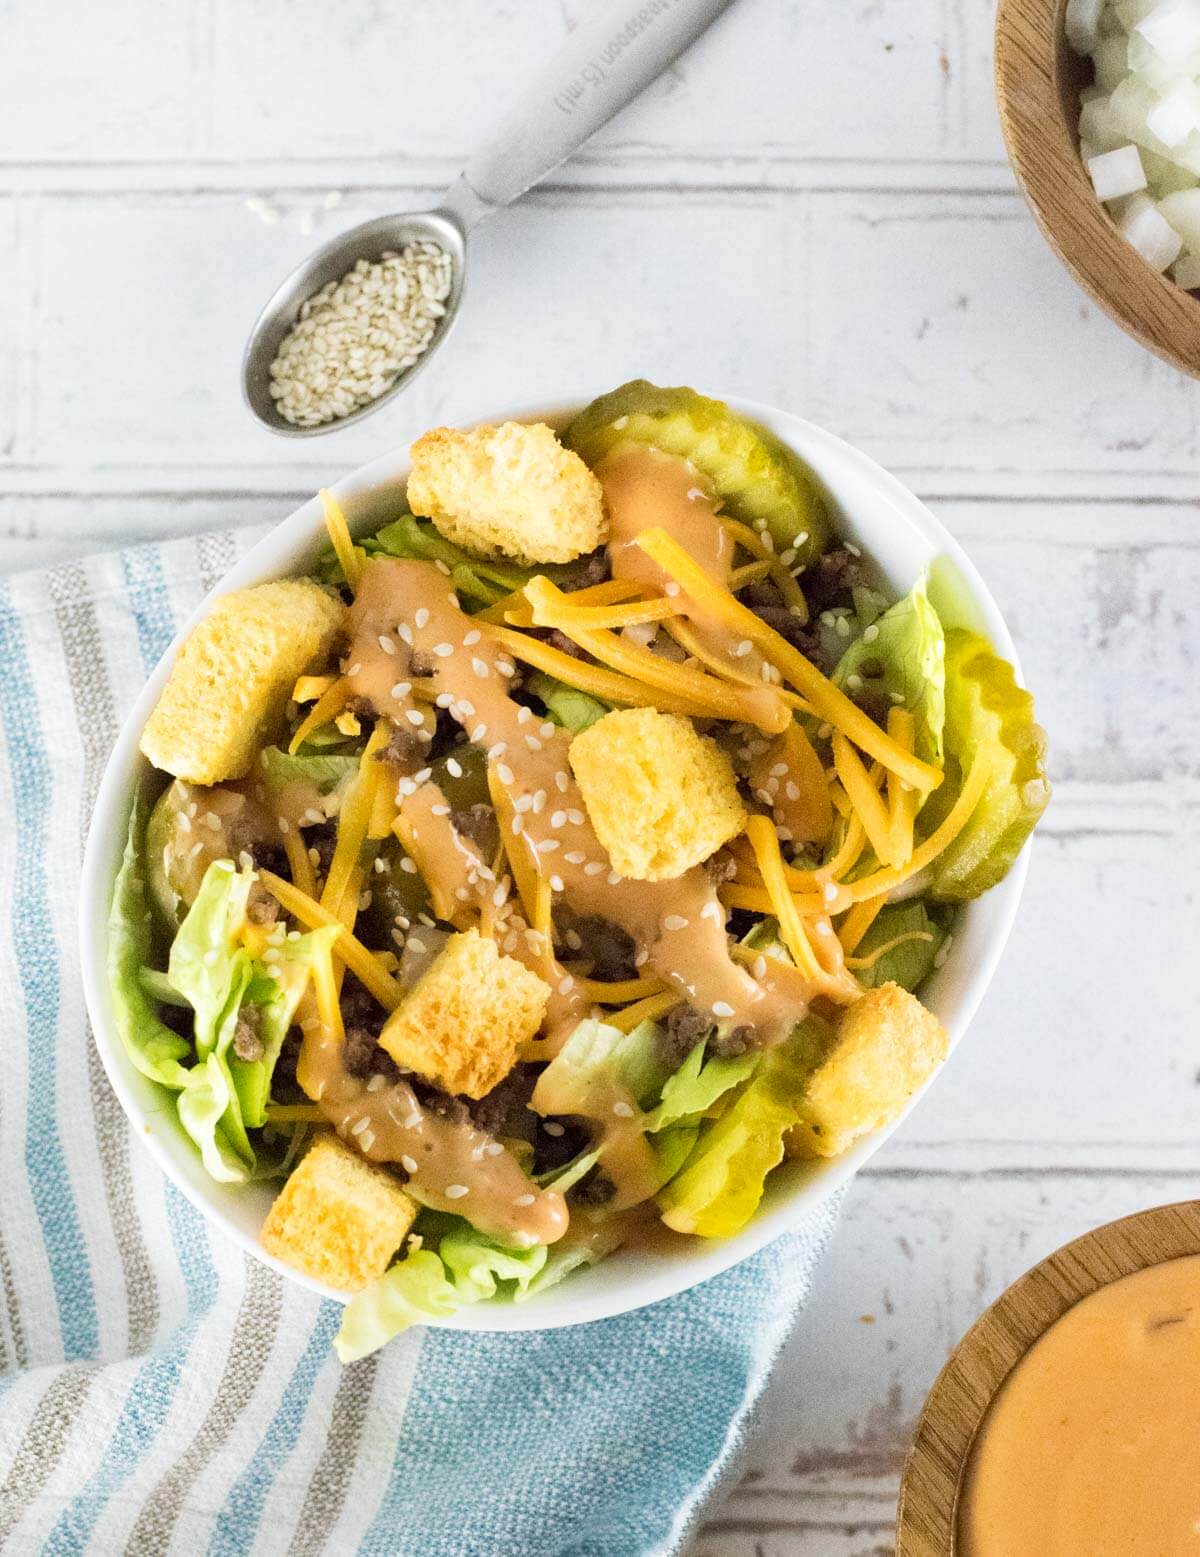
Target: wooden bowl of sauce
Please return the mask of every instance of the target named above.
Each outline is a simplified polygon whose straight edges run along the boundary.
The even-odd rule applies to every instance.
[[[897,1557],[1146,1557],[1200,1551],[1200,1202],[1187,1202],[1146,1211],[1100,1227],[1058,1250],[1015,1282],[978,1320],[951,1356],[926,1401],[906,1464],[898,1508]]]
[[[1081,286],[1104,311],[1141,344],[1187,374],[1200,377],[1200,299],[1153,269],[1125,240],[1096,196],[1080,156],[1078,139],[1079,89],[1091,83],[1091,63],[1077,56],[1066,41],[1063,22],[1066,0],[999,0],[995,39],[995,71],[1000,119],[1009,156],[1020,185],[1047,240]]]

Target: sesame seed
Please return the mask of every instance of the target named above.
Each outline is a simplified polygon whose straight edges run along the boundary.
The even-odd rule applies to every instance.
[[[461,765],[455,757],[448,757],[445,764],[447,772],[454,778],[463,778],[463,770]]]
[[[801,531],[793,538],[792,545],[797,549],[803,546],[809,540],[809,532],[805,531]]]
[[[615,886],[619,884],[622,879],[617,870],[610,870],[606,878],[608,885]]]
[[[417,1160],[406,1154],[401,1156],[401,1164],[405,1171],[411,1175],[418,1171],[418,1165]]]
[[[403,872],[407,874],[414,875],[418,874],[418,867],[411,857],[405,856],[400,860],[400,867]]]
[[[385,1089],[388,1084],[387,1078],[383,1075],[379,1073],[374,1073],[369,1078],[366,1085],[366,1091],[375,1093]]]
[[[583,812],[576,808],[569,808],[566,813],[568,821],[573,825],[580,826],[584,824],[584,816]]]
[[[535,815],[540,813],[543,809],[546,803],[547,796],[545,789],[539,789],[532,795],[532,809]]]
[[[186,833],[191,831],[192,823],[191,818],[184,813],[178,813],[176,819],[179,830]]]
[[[423,1124],[422,1114],[418,1111],[413,1111],[407,1116],[403,1122],[405,1127],[409,1129],[414,1129],[419,1127]]]
[[[849,673],[846,678],[846,686],[852,691],[861,691],[864,685],[862,676],[856,673]]]
[[[430,240],[418,240],[373,261],[363,257],[341,277],[330,281],[302,304],[297,320],[281,344],[270,369],[270,391],[282,418],[295,426],[315,427],[341,418],[377,399],[414,365],[431,344],[446,307],[453,280],[453,261],[445,249]],[[279,220],[276,208],[252,197],[263,220]]]
[[[710,900],[705,904],[700,913],[701,919],[710,919],[716,922],[723,922],[724,918],[719,905],[715,900]]]
[[[435,566],[444,576],[451,577],[451,569],[442,559],[435,559]]]
[[[845,615],[836,617],[835,626],[835,630],[840,637],[849,638],[851,631],[849,620]]]
[[[555,773],[555,779],[556,787],[563,793],[567,792],[569,786],[569,782],[566,772],[561,770]]]
[[[537,752],[542,751],[542,742],[538,737],[527,733],[524,738],[526,744],[530,751]]]
[[[565,825],[567,818],[567,813],[563,810],[555,810],[550,817],[550,826],[555,829],[560,829]]]
[[[551,739],[555,733],[556,726],[550,722],[546,722],[541,725],[538,734],[543,741]]]
[[[689,922],[686,917],[678,914],[668,914],[662,921],[664,929],[671,931],[681,931],[687,928]]]
[[[574,850],[565,854],[564,858],[569,864],[580,865],[586,861],[586,856],[582,851]]]
[[[398,700],[404,699],[411,691],[411,682],[400,681],[394,684],[391,689],[391,696]]]
[[[559,893],[563,892],[564,886],[562,879],[557,875],[552,875],[549,879],[549,883],[552,891]]]
[[[281,833],[286,836],[290,831],[290,825],[286,818],[282,817],[277,817],[277,824]]]
[[[860,548],[852,542],[846,541],[844,545],[846,551],[856,558],[862,556],[862,552]]]
[[[470,733],[470,739],[473,744],[481,745],[486,740],[487,734],[487,726],[483,723],[478,723]],[[471,713],[475,712],[472,708]]]
[[[675,598],[681,593],[681,587],[677,582],[672,580],[667,583],[665,587],[665,592],[668,597]]]
[[[452,1184],[445,1187],[445,1192],[446,1198],[455,1200],[460,1199],[468,1195],[469,1191],[468,1186],[460,1184]]]
[[[753,648],[753,644],[751,640],[742,640],[733,648],[733,654],[737,657],[744,657],[750,653]]]
[[[796,552],[794,548],[787,548],[779,556],[779,560],[782,565],[790,569],[796,560]]]
[[[755,960],[752,966],[752,972],[755,978],[760,980],[765,977],[767,970],[767,965],[765,957],[761,953]]]
[[[433,654],[441,658],[447,658],[453,654],[453,645],[443,642],[433,646],[432,650]]]
[[[584,867],[584,874],[589,877],[600,874],[604,869],[603,862],[597,861],[589,861]]]
[[[565,1127],[559,1123],[552,1121],[544,1123],[543,1128],[546,1134],[556,1138],[562,1136],[565,1132]]]
[[[818,730],[818,737],[823,740],[829,739],[832,733],[832,725],[828,723],[823,723]]]
[[[407,623],[401,622],[397,628],[397,634],[406,645],[412,646],[414,639],[412,628]]]
[[[825,920],[819,920],[815,923],[814,928],[816,933],[823,936],[829,936],[833,933],[831,925]]]
[[[489,669],[485,661],[478,657],[474,657],[471,662],[473,671],[477,677],[484,678],[488,677],[489,673]]]
[[[535,1194],[527,1192],[517,1197],[512,1204],[517,1207],[527,1207],[533,1205],[535,1201]]]
[[[823,895],[826,901],[831,903],[837,900],[839,893],[839,889],[835,883],[831,882],[825,884]]]
[[[712,1013],[719,1018],[731,1018],[734,1014],[734,1008],[727,1002],[718,1000],[712,1004]]]
[[[574,985],[574,980],[570,975],[566,975],[559,983],[557,987],[557,992],[564,997],[570,993]]]
[[[619,1100],[612,1105],[612,1111],[615,1116],[622,1118],[634,1118],[634,1109],[629,1103],[622,1100]]]
[[[369,1128],[370,1122],[369,1117],[363,1116],[349,1126],[349,1133],[356,1136]]]
[[[379,635],[378,640],[379,645],[385,654],[392,655],[396,654],[396,648],[392,639],[386,635]]]
[[[864,643],[873,643],[879,636],[879,627],[873,623],[866,627],[862,635]]]
[[[889,699],[894,706],[902,706],[906,700],[904,694],[899,692],[889,692]]]
[[[423,726],[424,720],[424,716],[418,709],[411,709],[406,711],[406,717],[409,722],[415,726]]]
[[[560,841],[556,838],[545,838],[538,843],[536,847],[540,853],[548,853],[557,850],[560,846]]]
[[[435,816],[442,817],[451,815],[451,808],[446,804],[434,804],[431,808],[431,814]]]
[[[489,748],[486,754],[488,760],[495,761],[505,754],[507,747],[506,742],[497,742]]]
[[[502,783],[506,786],[512,785],[515,781],[515,775],[512,769],[506,764],[502,763],[498,763],[496,769],[497,775]]]
[[[769,776],[777,778],[786,775],[788,771],[788,766],[786,762],[781,762],[773,765],[769,770]]]

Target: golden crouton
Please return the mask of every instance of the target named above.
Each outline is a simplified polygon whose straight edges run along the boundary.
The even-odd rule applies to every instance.
[[[897,984],[889,982],[867,993],[845,1011],[831,1046],[809,1080],[799,1107],[800,1122],[788,1132],[785,1144],[790,1157],[833,1157],[842,1153],[861,1136],[890,1122],[946,1057],[949,1036],[937,1017]]]
[[[596,548],[607,536],[601,484],[578,455],[564,448],[548,425],[509,422],[497,427],[485,425],[465,432],[443,427],[428,432],[411,447],[412,467],[406,494],[413,513],[430,518],[446,538],[483,557],[505,556],[523,564],[564,563]]]
[[[245,775],[256,751],[276,735],[295,679],[327,654],[345,616],[342,604],[308,580],[282,580],[222,596],[185,641],[141,737],[141,750],[155,766],[187,782],[209,785]]]
[[[350,1291],[360,1290],[384,1273],[415,1218],[418,1209],[396,1180],[382,1168],[372,1165],[332,1133],[320,1134],[284,1185],[269,1212],[260,1235],[261,1244],[270,1253],[334,1288]]]
[[[398,1064],[425,1077],[451,1094],[481,1098],[502,1080],[515,1064],[518,1045],[538,1032],[550,991],[547,985],[520,962],[499,953],[493,941],[473,929],[452,936],[385,1025],[378,1041]]]
[[[705,859],[744,829],[745,813],[729,761],[714,742],[699,735],[689,719],[644,707],[611,712],[572,741],[568,756],[586,804],[591,824],[620,876],[641,880],[674,879]]]

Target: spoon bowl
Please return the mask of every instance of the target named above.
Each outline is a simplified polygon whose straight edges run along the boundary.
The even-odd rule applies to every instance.
[[[260,314],[250,334],[242,361],[242,387],[246,402],[257,417],[273,431],[288,437],[307,437],[355,423],[391,399],[423,369],[450,332],[464,291],[467,233],[456,217],[443,210],[418,213],[386,215],[350,228],[315,251],[281,283]],[[352,412],[316,426],[299,426],[282,417],[272,396],[270,370],[282,344],[298,320],[302,305],[330,282],[340,280],[362,259],[374,262],[414,241],[434,241],[449,255],[453,272],[444,312],[427,347],[414,365],[400,373],[389,389]]]

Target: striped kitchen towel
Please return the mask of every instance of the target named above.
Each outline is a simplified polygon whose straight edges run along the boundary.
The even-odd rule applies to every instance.
[[[124,711],[184,617],[256,536],[242,532],[148,547],[0,581],[0,1202],[0,1545],[6,1553],[240,1554],[399,1553],[419,1557],[598,1557],[679,1550],[738,1453],[747,1420],[835,1223],[832,1203],[798,1232],[703,1287],[624,1318],[538,1334],[409,1333],[376,1356],[342,1370],[330,1348],[341,1311],[283,1280],[210,1229],[133,1140],[90,1040],[76,961],[75,917],[81,844],[104,762]]]

